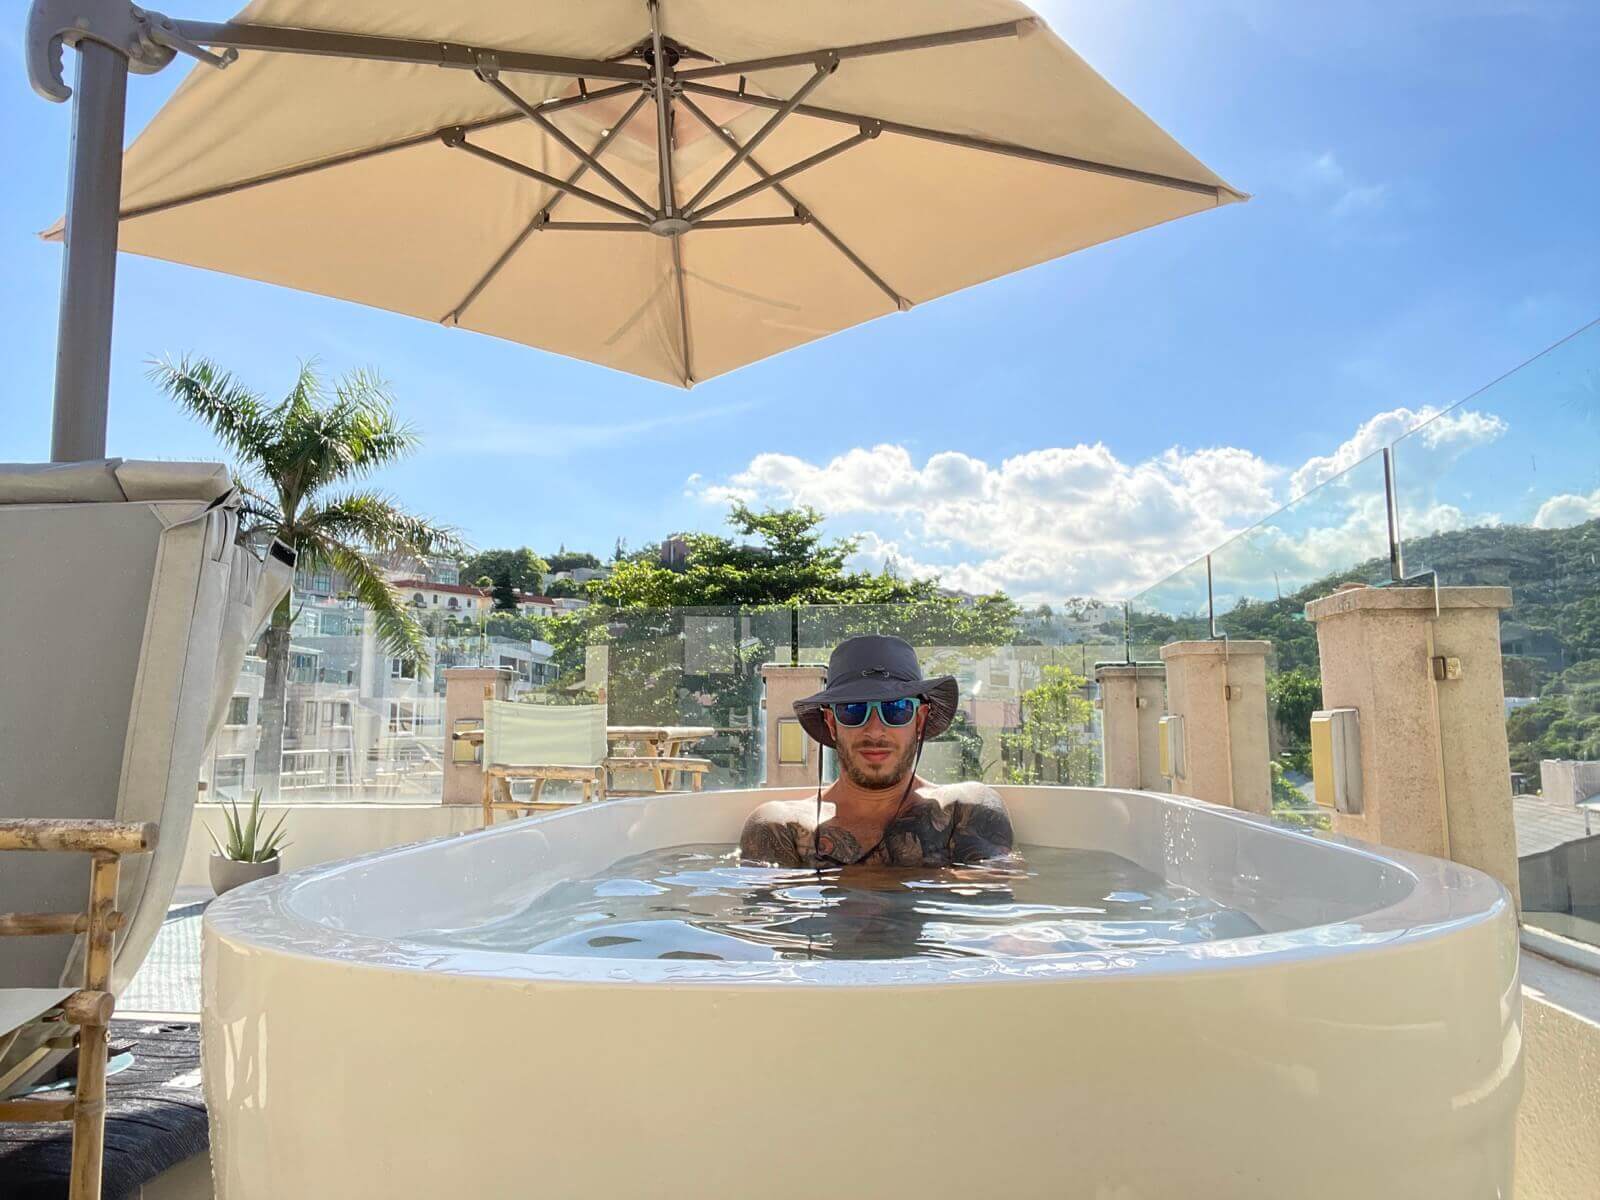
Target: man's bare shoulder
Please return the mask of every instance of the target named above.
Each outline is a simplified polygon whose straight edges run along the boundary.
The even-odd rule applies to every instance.
[[[964,781],[926,789],[925,796],[949,816],[951,832],[950,844],[953,862],[969,862],[1008,855],[1014,848],[1014,834],[1004,802],[995,789],[979,781]]]
[[[753,811],[746,820],[740,839],[741,857],[750,861],[780,865],[803,865],[815,824],[815,802],[811,800],[775,800],[764,803]]]
[[[816,804],[813,798],[774,800],[764,803],[751,812],[745,824],[746,829],[756,825],[797,824],[808,827],[815,822]]]
[[[964,781],[949,784],[935,785],[921,790],[922,795],[946,808],[960,806],[993,809],[1005,812],[1005,805],[998,792],[991,786],[980,781]]]

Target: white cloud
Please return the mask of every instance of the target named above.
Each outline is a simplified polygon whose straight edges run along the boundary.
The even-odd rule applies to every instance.
[[[1290,497],[1296,498],[1331,479],[1415,429],[1421,446],[1431,451],[1443,451],[1452,459],[1471,447],[1494,441],[1506,432],[1507,424],[1496,415],[1472,410],[1452,410],[1444,412],[1430,405],[1416,410],[1400,407],[1375,415],[1361,425],[1354,434],[1330,454],[1311,458],[1290,477]]]
[[[1024,598],[1090,591],[1115,594],[1143,577],[1160,575],[1214,546],[1232,530],[1276,507],[1281,470],[1247,451],[1227,447],[1189,452],[1177,447],[1143,463],[1125,464],[1102,444],[1040,449],[992,464],[960,452],[939,452],[918,465],[903,446],[887,444],[851,450],[822,464],[775,452],[761,455],[728,480],[698,489],[704,500],[810,504],[832,517],[853,517],[852,529],[882,518],[902,532],[894,541],[873,532],[863,544],[862,565],[878,567],[892,555],[899,570],[914,575],[939,574],[947,586],[982,592],[999,587]],[[955,561],[932,561],[930,553]]]
[[[1600,517],[1600,488],[1586,495],[1576,494],[1563,494],[1552,497],[1542,504],[1533,518],[1532,526],[1542,529],[1566,528]]]
[[[938,577],[947,586],[978,593],[1000,589],[1025,602],[1057,601],[1065,595],[1125,596],[1193,561],[1381,446],[1434,417],[1419,441],[1450,454],[1501,436],[1506,425],[1489,414],[1399,408],[1370,419],[1333,453],[1289,469],[1239,447],[1173,448],[1139,462],[1124,462],[1102,443],[1041,448],[992,463],[959,451],[938,451],[919,463],[905,446],[888,443],[856,448],[818,463],[791,454],[763,453],[726,480],[689,479],[686,492],[708,503],[807,504],[826,514],[832,529],[861,537],[855,566],[875,570],[891,563],[903,577]],[[1296,512],[1221,549],[1214,561],[1226,586],[1255,596],[1290,589],[1387,552],[1386,510],[1380,484],[1330,490],[1310,512]],[[1418,528],[1450,529],[1485,520],[1445,504],[1415,514]]]

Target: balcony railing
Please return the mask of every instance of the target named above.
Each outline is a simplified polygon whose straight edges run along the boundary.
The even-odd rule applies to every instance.
[[[344,636],[295,636],[295,650],[315,653],[317,666],[293,671],[290,702],[336,698],[353,706],[346,727],[303,730],[293,748],[349,757],[352,777],[333,787],[293,764],[286,782],[301,799],[437,801],[445,759],[442,667],[513,665],[521,676],[512,690],[556,703],[605,695],[612,724],[697,725],[714,731],[693,752],[714,762],[708,787],[742,787],[761,783],[764,770],[761,665],[823,661],[842,638],[861,632],[897,633],[915,645],[927,672],[955,674],[962,687],[962,711],[949,735],[927,748],[925,767],[935,779],[1093,783],[1102,778],[1100,733],[1091,680],[1096,661],[1150,661],[1166,642],[1217,637],[1268,639],[1275,807],[1297,821],[1313,810],[1304,721],[1317,694],[1319,667],[1315,629],[1302,617],[1306,603],[1344,583],[1505,584],[1514,596],[1501,628],[1509,744],[1506,786],[1518,810],[1529,919],[1584,932],[1600,919],[1600,849],[1584,840],[1583,771],[1542,763],[1600,761],[1600,328],[1598,322],[1410,432],[1304,491],[1270,517],[1108,611],[946,602],[885,606],[795,606],[616,610],[593,606],[559,616],[435,622],[430,628],[427,668],[415,678],[395,678],[366,618]],[[252,755],[220,761],[216,774],[242,792],[267,780]],[[245,673],[261,675],[265,664],[251,658]]]

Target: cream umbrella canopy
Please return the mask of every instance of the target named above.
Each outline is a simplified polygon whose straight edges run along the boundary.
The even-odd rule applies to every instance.
[[[684,387],[850,326],[1155,224],[1242,198],[1083,62],[1026,7],[1008,0],[815,0],[802,4],[754,4],[738,0],[588,0],[582,5],[503,0],[441,5],[431,0],[258,0],[227,24],[158,20],[171,43],[239,53],[225,72],[198,65],[123,158],[119,249],[341,298],[489,334]]]

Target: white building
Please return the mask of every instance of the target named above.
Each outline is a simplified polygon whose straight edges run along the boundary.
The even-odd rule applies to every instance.
[[[526,616],[544,617],[555,616],[561,611],[558,607],[557,601],[548,596],[519,593],[517,597],[517,607],[519,614]]]
[[[492,610],[493,602],[491,592],[474,586],[455,583],[439,583],[417,578],[404,578],[390,581],[390,585],[407,605],[416,610],[477,616]]]
[[[451,639],[425,639],[427,659],[420,668],[384,651],[371,613],[347,601],[300,596],[289,652],[279,790],[285,797],[303,801],[401,799],[436,800],[442,785],[443,727],[442,677],[436,668],[440,647]],[[217,794],[246,798],[258,784],[255,766],[266,663],[248,658],[203,778]],[[536,676],[533,652],[524,643],[512,643],[522,648],[530,679]]]

